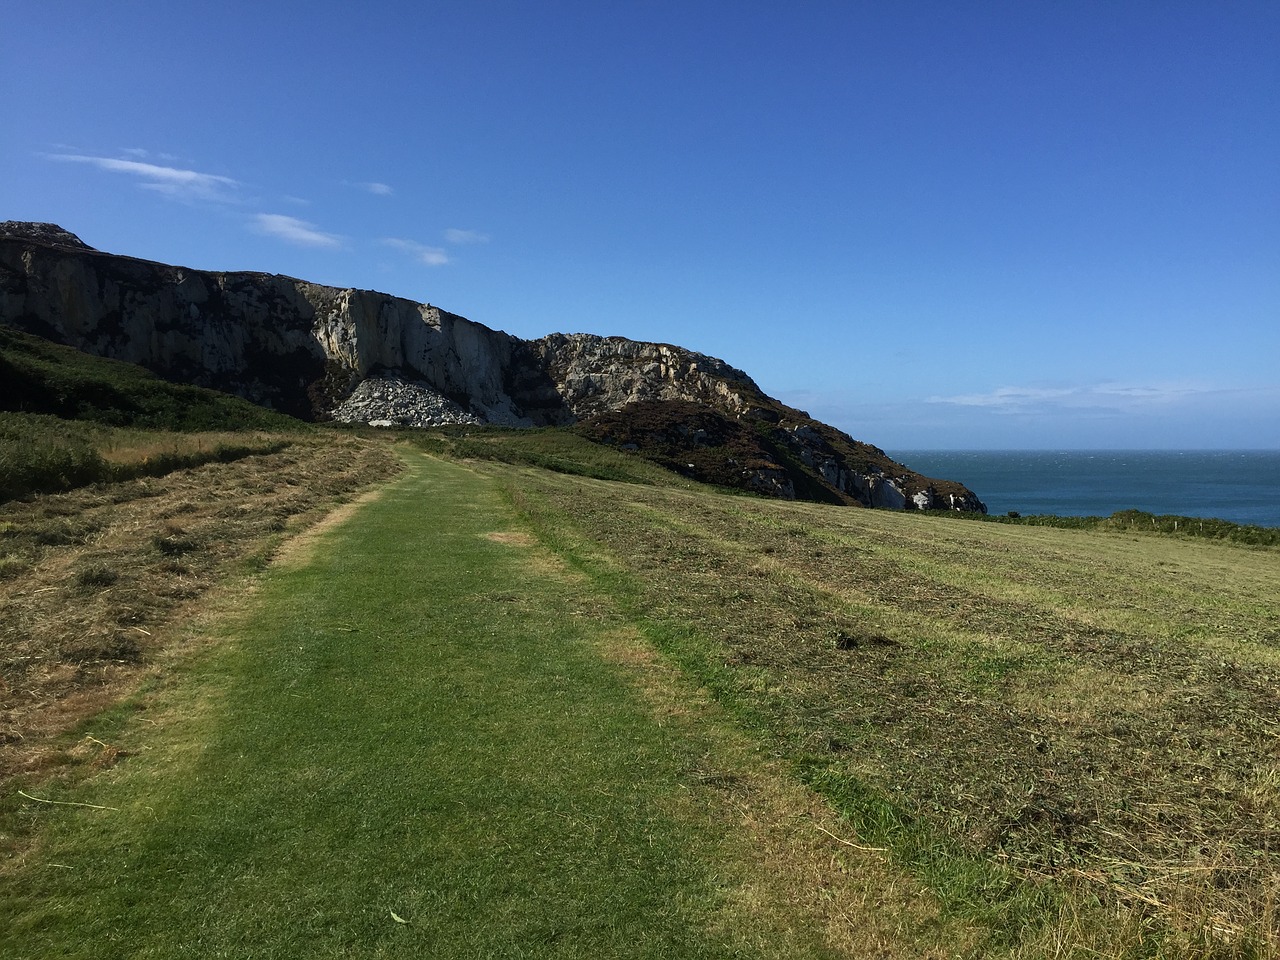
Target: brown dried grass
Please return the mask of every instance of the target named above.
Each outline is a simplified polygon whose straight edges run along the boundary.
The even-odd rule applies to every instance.
[[[289,537],[320,522],[336,505],[370,484],[397,473],[399,460],[386,445],[349,437],[299,436],[279,451],[116,484],[102,485],[0,506],[0,757],[0,778],[45,776],[72,759],[58,744],[63,734],[133,690],[162,652],[180,642],[199,602],[215,589],[246,589],[244,577],[269,561]]]

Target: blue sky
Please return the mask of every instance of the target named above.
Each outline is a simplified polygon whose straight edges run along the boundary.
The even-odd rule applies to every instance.
[[[1267,2],[732,2],[593,0],[166,4],[46,1],[7,8],[0,55],[0,218],[56,221],[99,249],[207,269],[253,269],[410,296],[526,338],[575,330],[678,343],[745,368],[766,391],[885,449],[1280,447],[1280,3]]]

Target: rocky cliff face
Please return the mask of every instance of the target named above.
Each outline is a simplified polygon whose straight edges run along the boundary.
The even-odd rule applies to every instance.
[[[524,342],[434,307],[374,292],[332,288],[278,275],[208,272],[99,253],[52,225],[0,224],[0,321],[90,353],[139,364],[167,378],[223,390],[307,419],[326,418],[368,376],[381,370],[402,371],[486,422],[526,426],[567,422],[571,417],[538,359]]]
[[[957,484],[920,477],[882,453],[767,397],[746,374],[719,360],[669,345],[582,334],[557,334],[527,342],[434,307],[375,292],[328,287],[274,274],[202,271],[101,253],[54,224],[0,223],[0,322],[97,355],[139,364],[166,378],[226,391],[303,418],[425,426],[449,423],[491,423],[515,426],[565,425],[649,404],[695,404],[766,438],[773,459],[754,463],[741,485],[796,497],[795,470],[808,474],[841,501],[896,508],[985,509],[971,492]]]

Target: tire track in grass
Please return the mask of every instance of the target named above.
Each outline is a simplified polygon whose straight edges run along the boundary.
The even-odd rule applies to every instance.
[[[842,897],[849,876],[860,878],[866,908],[867,855],[855,865],[809,838],[808,846],[779,839],[779,816],[807,817],[757,770],[736,770],[746,753],[682,708],[655,711],[657,681],[636,685],[637,657],[602,656],[601,637],[624,626],[543,551],[506,529],[514,520],[491,480],[459,465],[415,458],[406,476],[314,544],[310,557],[276,568],[219,644],[180,669],[167,685],[116,718],[118,739],[135,756],[62,798],[116,809],[42,805],[31,813],[48,821],[44,842],[23,866],[0,877],[0,955],[86,957],[628,957],[829,956],[877,943],[877,955],[894,956],[892,936],[842,901],[818,917],[809,896],[772,888],[764,864],[742,862],[743,848],[765,836],[768,854],[804,859],[828,901]],[[921,907],[880,924],[898,931],[931,928],[931,910]],[[738,834],[724,817],[734,809],[757,826]]]

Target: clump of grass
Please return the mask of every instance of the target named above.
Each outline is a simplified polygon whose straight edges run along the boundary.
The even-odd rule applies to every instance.
[[[198,549],[198,544],[193,540],[187,537],[171,533],[162,535],[155,535],[152,539],[153,546],[163,555],[167,557],[177,557]]]
[[[0,501],[20,497],[36,491],[58,491],[98,481],[108,474],[108,467],[85,432],[73,426],[63,429],[62,422],[52,418],[33,418],[22,415],[0,413]]]
[[[80,570],[75,576],[75,580],[78,586],[90,590],[96,590],[106,588],[116,583],[119,578],[118,572],[112,568],[99,563]]]

